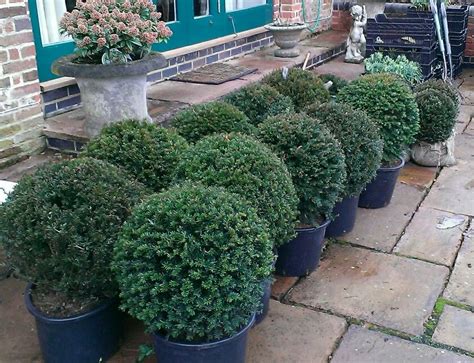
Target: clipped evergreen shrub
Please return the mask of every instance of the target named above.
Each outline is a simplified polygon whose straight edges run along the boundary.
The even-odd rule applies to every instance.
[[[266,84],[254,83],[228,95],[223,99],[227,102],[233,105],[246,114],[250,121],[254,125],[258,125],[268,117],[274,115],[290,112],[294,112],[294,107],[290,98],[282,95],[275,89]]]
[[[107,161],[126,170],[139,181],[155,191],[159,191],[169,186],[176,166],[182,154],[188,147],[187,142],[173,130],[164,128],[144,121],[128,120],[105,127],[99,136],[91,140],[87,145],[81,156],[91,157]]]
[[[381,136],[384,142],[384,148],[382,160],[385,164],[392,163],[399,159],[406,147],[414,142],[419,129],[419,114],[414,95],[409,86],[396,75],[384,73],[377,73],[362,76],[352,82],[340,91],[337,98],[338,102],[343,103],[347,103],[358,109],[366,111],[369,116],[379,127]]]
[[[215,101],[207,103],[191,106],[180,112],[171,120],[171,124],[188,142],[193,143],[205,136],[220,133],[238,132],[248,134],[252,134],[255,130],[246,115],[236,107],[228,103],[220,101]]]
[[[136,208],[124,227],[115,251],[114,267],[121,290],[122,308],[145,323],[147,330],[179,341],[200,343],[225,338],[235,334],[249,323],[251,317],[258,308],[262,294],[261,280],[271,274],[273,255],[266,222],[259,218],[254,208],[237,195],[229,193],[222,188],[185,184],[155,195]]]
[[[450,98],[453,102],[457,110],[459,108],[460,100],[459,93],[457,89],[453,86],[448,83],[441,80],[436,79],[432,79],[416,85],[414,89],[415,93],[419,93],[427,89],[434,89],[439,91],[443,93]]]
[[[109,297],[114,297],[118,293],[116,281],[111,270],[112,252],[122,225],[134,207],[144,195],[145,189],[140,183],[131,180],[125,172],[106,162],[88,158],[83,158],[43,166],[35,174],[22,178],[8,198],[0,207],[0,243],[4,248],[11,263],[25,279],[36,284],[35,292],[62,298],[65,306],[79,300],[79,306],[86,307],[91,303]],[[63,314],[63,305],[49,307],[44,313],[54,316]]]
[[[329,101],[330,97],[329,91],[324,87],[324,83],[318,76],[311,72],[297,68],[290,68],[286,79],[283,77],[281,69],[275,71],[264,77],[263,82],[273,87],[283,95],[290,97],[294,104],[296,111],[302,111],[307,106],[316,101],[323,102]]]
[[[350,197],[359,195],[362,191],[367,183],[371,181],[376,175],[376,170],[380,167],[383,149],[383,142],[380,136],[378,127],[368,116],[364,111],[354,109],[349,105],[330,102],[319,106],[317,105],[308,107],[306,111],[309,115],[319,119],[330,131],[335,138],[339,141],[344,152],[347,176],[347,182],[343,197]]]
[[[329,89],[329,91],[332,96],[336,96],[342,88],[343,88],[349,84],[349,82],[335,75],[331,74],[323,74],[318,76],[320,77],[320,78],[323,82],[325,84],[330,81],[334,83],[332,85]]]
[[[416,94],[416,102],[417,102],[420,114],[420,129],[417,135],[417,140],[426,142],[432,144],[439,142],[446,141],[451,135],[456,122],[457,108],[451,99],[445,94],[433,88],[428,88]]]
[[[225,187],[230,191],[248,199],[257,210],[259,216],[267,221],[270,229],[270,236],[273,242],[277,246],[287,242],[293,237],[296,220],[297,197],[291,178],[285,165],[269,148],[253,138],[249,136],[238,134],[219,134],[204,138],[187,150],[178,166],[176,176],[177,181],[189,180],[211,186]]]
[[[288,114],[269,118],[259,126],[258,136],[260,140],[269,145],[286,164],[291,175],[299,198],[299,215],[300,223],[304,225],[317,226],[319,222],[331,216],[334,205],[340,198],[345,186],[346,176],[344,156],[340,144],[323,124],[305,114]]]

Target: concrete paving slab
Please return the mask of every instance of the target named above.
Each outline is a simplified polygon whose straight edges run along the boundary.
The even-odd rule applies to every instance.
[[[442,349],[432,347],[425,345],[412,342],[396,337],[379,332],[373,331],[357,326],[351,326],[345,335],[331,362],[332,363],[397,363],[405,362],[416,363],[474,363],[472,358]]]
[[[364,73],[365,69],[363,64],[353,64],[344,62],[344,55],[341,55],[333,60],[315,68],[314,71],[318,74],[327,74],[325,73],[333,74],[339,77],[350,81],[355,79],[363,73]]]
[[[415,335],[421,335],[424,330],[423,324],[430,315],[436,301],[442,290],[446,278],[449,272],[448,268],[430,263],[343,245],[334,245],[329,248],[327,256],[321,263],[319,269],[301,282],[292,290],[288,299],[290,301],[364,320],[379,325]]]
[[[455,263],[453,271],[451,275],[446,289],[444,293],[444,297],[450,300],[469,305],[474,307],[474,229],[471,225],[471,229],[464,234],[464,240]]]
[[[470,122],[474,114],[474,106],[468,105],[460,105],[459,111],[459,115],[458,115],[455,129],[457,134],[459,134],[463,132],[466,128]]]
[[[465,134],[456,135],[455,140],[455,155],[457,160],[461,160],[466,161],[469,165],[468,167],[474,168],[474,134],[464,133]],[[474,131],[474,121],[471,122]]]
[[[394,247],[423,197],[424,192],[414,187],[400,183],[398,183],[395,190],[392,200],[389,206],[381,209],[367,209],[359,208],[354,229],[353,231],[339,238],[355,244],[375,249],[386,252],[390,252]]]
[[[335,346],[337,341],[343,334],[346,328],[346,321],[338,317],[302,308],[285,305],[275,301],[271,301],[269,314],[263,322],[250,331],[247,363],[288,363],[292,362],[309,363],[327,362],[328,358]]]
[[[398,180],[400,183],[417,187],[421,189],[425,189],[431,186],[431,185],[435,179],[438,172],[438,168],[434,167],[423,167],[410,162],[408,162],[403,168],[400,173]]]
[[[284,296],[295,284],[298,280],[298,278],[296,277],[287,277],[275,275],[274,277],[275,279],[272,285],[272,292],[271,290],[272,297],[278,300],[281,300]]]
[[[452,346],[474,353],[474,313],[451,306],[445,305],[443,312],[441,316],[437,327],[433,335],[433,341]]]
[[[468,217],[464,216],[459,216],[464,220],[461,224],[449,229],[443,229],[437,228],[437,223],[444,218],[452,218],[454,214],[428,208],[420,207],[407,228],[404,234],[396,246],[394,252],[407,256],[413,257],[449,266],[453,264],[457,253],[461,243],[462,235],[467,226],[468,221]]]

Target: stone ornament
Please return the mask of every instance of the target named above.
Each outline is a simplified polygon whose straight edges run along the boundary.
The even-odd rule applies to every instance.
[[[348,37],[346,43],[347,46],[345,58],[345,62],[361,64],[364,59],[365,52],[366,40],[364,33],[364,29],[367,23],[367,15],[365,6],[355,5],[351,7],[350,11],[353,21],[353,23]]]

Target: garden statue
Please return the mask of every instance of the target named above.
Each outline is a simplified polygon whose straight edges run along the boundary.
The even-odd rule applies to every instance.
[[[366,41],[364,33],[364,28],[367,22],[366,10],[365,6],[355,5],[351,7],[350,13],[353,19],[353,23],[348,37],[346,43],[347,47],[345,59],[345,62],[352,63],[360,63],[363,61],[365,52]]]

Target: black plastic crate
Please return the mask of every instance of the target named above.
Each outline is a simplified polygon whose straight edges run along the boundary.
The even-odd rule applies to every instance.
[[[419,33],[407,31],[385,31],[381,32],[373,31],[367,31],[366,38],[368,44],[375,45],[395,46],[406,47],[412,47],[414,46],[429,49],[436,45],[437,39],[435,35],[431,33]]]

